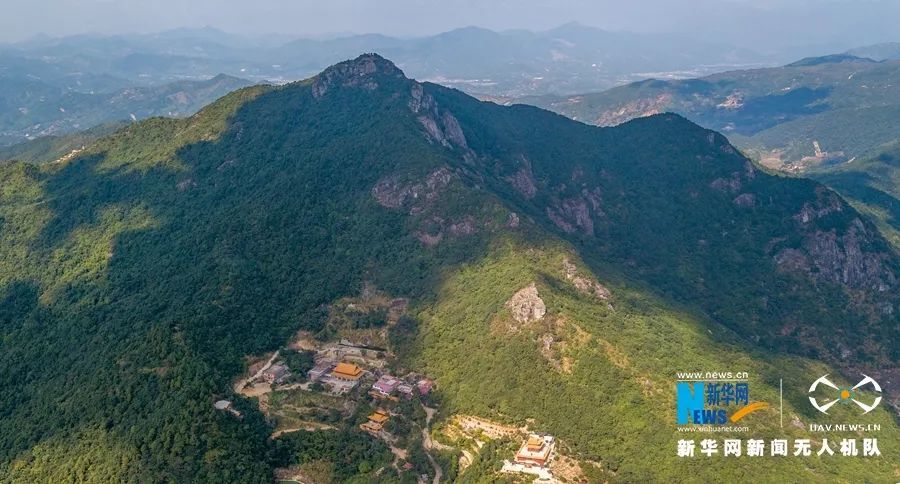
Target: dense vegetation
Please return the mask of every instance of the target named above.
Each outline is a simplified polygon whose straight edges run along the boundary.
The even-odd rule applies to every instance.
[[[342,482],[352,478],[359,478],[360,482],[371,481],[374,477],[372,473],[391,463],[392,457],[390,451],[384,443],[359,431],[344,430],[340,431],[297,432],[286,435],[275,442],[274,463],[283,467],[321,462],[326,462],[327,476],[321,476],[323,482]]]
[[[364,282],[411,301],[410,314],[393,327],[390,339],[403,364],[436,378],[444,415],[460,411],[535,426],[559,436],[579,459],[596,462],[599,475],[633,482],[693,475],[720,479],[744,476],[751,463],[735,459],[716,466],[674,458],[670,386],[674,371],[727,368],[751,372],[760,399],[775,401],[778,378],[785,377],[788,413],[809,417],[803,386],[830,368],[842,344],[858,349],[853,365],[896,368],[896,318],[871,309],[896,302],[896,289],[881,293],[775,268],[774,249],[798,249],[813,228],[842,234],[855,225],[856,213],[846,205],[801,227],[793,217],[806,206],[817,207],[829,193],[814,183],[756,173],[723,139],[676,116],[660,116],[613,129],[595,129],[531,107],[501,108],[431,84],[419,88],[385,60],[369,56],[331,69],[314,80],[281,87],[257,87],[235,92],[186,120],[150,119],[106,137],[69,162],[45,165],[17,162],[0,166],[0,473],[20,482],[72,479],[103,481],[269,482],[273,465],[305,465],[330,478],[364,481],[390,460],[384,447],[347,428],[334,433],[298,433],[271,441],[269,428],[250,400],[235,399],[243,420],[213,409],[215,399],[232,395],[230,380],[244,369],[246,355],[264,353],[284,344],[298,330],[323,331],[322,306],[359,291]],[[771,466],[794,480],[843,476],[873,480],[893,475],[889,460],[784,460]],[[513,328],[504,301],[533,281],[550,309],[543,321]],[[563,273],[564,258],[612,290],[610,302],[578,292]],[[465,482],[488,482],[507,443],[497,442],[458,478]],[[710,184],[736,172],[757,203],[747,208]],[[896,275],[897,258],[881,237],[869,234],[864,250],[882,258],[882,270]],[[526,165],[536,190],[528,197],[508,181]],[[761,437],[781,434],[770,414],[755,417]],[[590,204],[592,192],[601,200],[583,218],[564,207]],[[879,409],[871,417],[895,435],[889,414]],[[382,325],[382,314],[355,320],[362,327]],[[880,443],[885,456],[897,452],[897,438]],[[539,338],[547,333],[558,343],[543,352]]]

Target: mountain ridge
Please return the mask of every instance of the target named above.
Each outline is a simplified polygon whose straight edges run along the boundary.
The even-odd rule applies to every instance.
[[[273,439],[254,402],[234,395],[230,381],[247,367],[246,358],[284,346],[299,330],[327,335],[327,308],[369,285],[409,301],[409,317],[388,330],[396,366],[428,374],[437,381],[442,423],[467,414],[539,427],[557,435],[565,452],[596,480],[644,481],[690,475],[740,476],[752,465],[736,459],[715,468],[675,458],[670,392],[672,374],[688,365],[744,366],[754,373],[759,398],[776,399],[778,375],[784,376],[787,417],[810,418],[806,379],[840,368],[851,377],[859,368],[895,371],[893,319],[878,308],[896,301],[895,284],[880,292],[871,288],[897,272],[897,256],[857,213],[816,182],[775,177],[757,169],[721,136],[674,115],[661,115],[612,128],[594,128],[530,106],[505,107],[477,101],[461,92],[408,79],[393,63],[371,53],[328,69],[319,76],[284,86],[253,86],[228,95],[189,118],[143,120],[97,142],[69,161],[50,165],[0,165],[0,265],[0,328],[3,338],[0,390],[8,418],[0,422],[0,469],[34,481],[54,470],[107,473],[119,480],[270,481],[272,468],[302,464],[300,448],[328,461],[322,450],[303,447],[305,433]],[[797,481],[814,475],[882,477],[892,471],[883,461],[841,460],[817,462],[812,470],[783,459],[771,467]],[[776,415],[762,414],[748,421],[764,435],[808,436],[805,428],[778,429]],[[543,302],[539,317],[521,317],[515,294]],[[213,410],[212,401],[232,398],[244,421]],[[371,482],[381,478],[374,468],[355,467],[340,472]],[[93,444],[98,456],[92,469],[73,451]],[[878,410],[872,415],[891,432],[889,412]],[[859,348],[848,362],[840,357],[845,348]],[[874,273],[855,273],[858,260]],[[59,394],[68,395],[64,409],[56,404]],[[25,388],[12,375],[29,375]],[[472,480],[497,478],[490,470]],[[888,438],[881,451],[897,449]]]

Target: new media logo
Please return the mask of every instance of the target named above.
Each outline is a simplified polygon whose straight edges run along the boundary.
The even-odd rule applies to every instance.
[[[746,373],[741,372],[734,375],[732,373],[698,372],[678,374],[676,385],[676,400],[677,414],[676,421],[678,425],[723,425],[736,423],[750,413],[769,407],[766,402],[750,402],[750,388]]]
[[[871,385],[876,392],[881,393],[881,388],[877,381],[868,376],[863,373],[864,378],[851,388],[846,387],[842,388],[837,386],[828,379],[828,374],[817,379],[810,387],[808,393],[814,394],[820,384],[831,388],[837,391],[836,399],[820,404],[815,396],[808,396],[810,402],[816,409],[825,414],[828,414],[828,410],[834,405],[838,403],[847,404],[853,402],[863,410],[863,415],[874,410],[880,403],[883,397],[879,396],[870,404],[864,403],[857,398],[859,390],[867,385]]]

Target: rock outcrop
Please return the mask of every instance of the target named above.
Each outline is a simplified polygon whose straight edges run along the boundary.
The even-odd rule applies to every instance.
[[[540,297],[535,284],[531,283],[530,285],[518,291],[506,302],[506,306],[510,311],[512,317],[516,322],[524,324],[542,319],[546,313],[546,307],[543,300]]]
[[[590,294],[602,300],[608,300],[611,296],[611,292],[604,286],[598,282],[593,280],[578,273],[577,268],[567,257],[563,261],[563,269],[567,279],[573,284],[578,291],[586,294]]]
[[[447,167],[442,167],[428,174],[423,181],[403,183],[398,175],[394,175],[383,178],[377,182],[371,191],[372,195],[381,206],[388,208],[396,209],[408,206],[410,214],[420,213],[430,204],[436,200],[442,190],[452,182],[453,174]]]
[[[520,169],[511,176],[506,177],[505,180],[514,188],[526,199],[533,199],[537,191],[530,163],[524,156],[522,156]]]
[[[562,230],[567,233],[573,233],[580,230],[585,235],[594,236],[594,221],[588,206],[588,202],[582,197],[572,197],[560,201],[553,206],[547,208],[548,217]]]
[[[787,247],[776,251],[774,258],[780,269],[792,272],[800,272],[815,280],[838,284],[852,290],[861,291],[873,295],[887,293],[896,287],[898,275],[894,266],[890,264],[891,255],[889,249],[877,250],[877,231],[858,217],[853,218],[843,231],[836,228],[825,229],[820,221],[828,216],[839,216],[850,209],[835,193],[821,186],[816,192],[817,198],[814,202],[805,203],[800,211],[792,217],[803,237],[799,247]],[[881,313],[890,314],[893,310],[893,304],[881,304]]]
[[[520,218],[516,212],[510,212],[507,218],[506,226],[509,228],[518,228],[520,224]]]
[[[855,219],[845,234],[839,234],[833,230],[829,231],[817,230],[811,232],[804,237],[801,250],[790,248],[783,249],[774,256],[780,268],[792,271],[801,271],[813,278],[838,284],[857,290],[874,291],[880,293],[888,291],[897,284],[896,276],[886,263],[888,255],[869,251],[863,251],[863,247],[871,243],[873,235],[861,220]]]
[[[447,147],[456,147],[462,149],[465,153],[472,154],[462,129],[456,117],[448,110],[440,108],[434,98],[426,92],[421,84],[413,83],[410,92],[410,100],[408,104],[411,111],[417,115],[416,119],[424,128],[429,139]]]

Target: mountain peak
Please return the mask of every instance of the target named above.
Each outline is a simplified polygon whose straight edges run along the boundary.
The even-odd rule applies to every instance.
[[[384,74],[399,75],[403,75],[402,71],[392,62],[378,54],[374,53],[365,53],[360,55],[354,59],[345,61],[332,66],[332,68],[341,68],[362,69],[372,73],[378,72]]]
[[[371,90],[375,89],[379,86],[378,79],[406,79],[404,73],[392,62],[375,53],[365,53],[356,58],[333,65],[314,78],[313,92],[316,97],[320,97],[332,88],[337,86],[350,87],[360,87]]]

